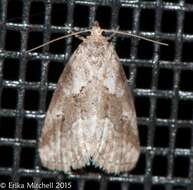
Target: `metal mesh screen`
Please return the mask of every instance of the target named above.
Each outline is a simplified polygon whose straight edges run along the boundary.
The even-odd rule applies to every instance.
[[[59,182],[58,186],[54,185],[53,189],[84,189],[161,190],[193,190],[193,55],[192,51],[193,35],[192,19],[193,15],[193,0],[122,0],[118,1],[112,0],[67,0],[0,0],[0,189],[21,189],[21,185],[33,182],[46,184]],[[94,20],[98,20],[103,28],[118,28],[122,31],[130,31],[154,39],[159,39],[169,44],[169,48],[125,36],[116,35],[113,41],[126,73],[131,80],[137,113],[141,145],[141,156],[135,169],[128,174],[120,175],[108,175],[99,170],[92,167],[86,167],[81,172],[66,176],[61,172],[48,170],[42,167],[39,158],[37,149],[38,145],[38,139],[48,105],[59,76],[68,59],[79,42],[77,38],[69,38],[42,48],[34,52],[26,54],[26,50],[48,41],[67,32],[84,30],[91,26]],[[33,189],[38,189],[35,185]],[[50,189],[45,187],[41,189]]]

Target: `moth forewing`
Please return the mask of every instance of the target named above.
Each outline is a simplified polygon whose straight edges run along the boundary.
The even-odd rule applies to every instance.
[[[68,174],[72,168],[75,169],[81,168],[89,164],[91,160],[97,166],[109,173],[118,173],[131,170],[135,165],[139,157],[140,149],[136,119],[136,115],[132,95],[127,83],[127,79],[121,64],[112,44],[102,35],[102,29],[98,26],[93,26],[91,33],[79,46],[70,59],[61,75],[47,112],[40,139],[39,150],[42,163],[45,167],[52,169],[61,170]]]

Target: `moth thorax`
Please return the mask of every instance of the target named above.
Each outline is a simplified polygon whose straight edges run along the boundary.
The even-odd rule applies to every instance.
[[[103,42],[106,41],[104,36],[102,34],[103,30],[99,27],[101,26],[96,26],[94,25],[91,30],[91,33],[89,37],[88,35],[89,40],[93,40],[98,42],[103,41]]]

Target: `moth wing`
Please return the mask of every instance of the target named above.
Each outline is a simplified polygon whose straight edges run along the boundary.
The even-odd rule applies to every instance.
[[[100,106],[100,111],[99,111],[101,120],[98,126],[102,131],[100,139],[96,138],[99,142],[95,142],[97,149],[95,154],[93,157],[93,162],[98,166],[104,169],[109,173],[118,173],[131,170],[135,165],[138,159],[140,151],[138,132],[136,120],[136,114],[132,96],[130,89],[128,86],[127,79],[122,66],[114,49],[109,47],[107,54],[111,49],[110,55],[107,60],[110,65],[107,64],[107,67],[105,72],[104,77],[101,83],[102,100]]]
[[[73,67],[76,67],[78,62],[83,56],[81,54],[82,51],[78,51],[81,49],[79,46],[65,67],[60,77],[55,91],[48,109],[42,130],[39,145],[39,150],[40,156],[43,166],[52,169],[61,170],[67,173],[69,173],[71,169],[81,168],[88,162],[89,158],[85,157],[85,153],[84,150],[77,141],[77,139],[81,139],[81,133],[76,133],[77,130],[72,128],[72,124],[80,117],[79,113],[80,111],[75,98],[70,94],[74,86],[76,86],[74,92],[75,94],[77,89],[82,87],[74,84],[74,79],[77,73],[73,69]]]

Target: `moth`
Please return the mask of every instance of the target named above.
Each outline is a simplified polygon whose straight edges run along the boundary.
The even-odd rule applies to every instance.
[[[102,35],[103,31],[96,22],[91,29],[91,34],[85,38],[75,51],[66,65],[59,79],[56,89],[54,93],[46,115],[39,143],[39,152],[42,163],[44,167],[55,170],[61,170],[66,173],[70,173],[72,169],[79,169],[91,163],[107,172],[116,174],[129,171],[133,169],[139,157],[140,151],[140,146],[136,118],[136,114],[132,95],[122,66],[111,42],[108,41],[108,38]]]

